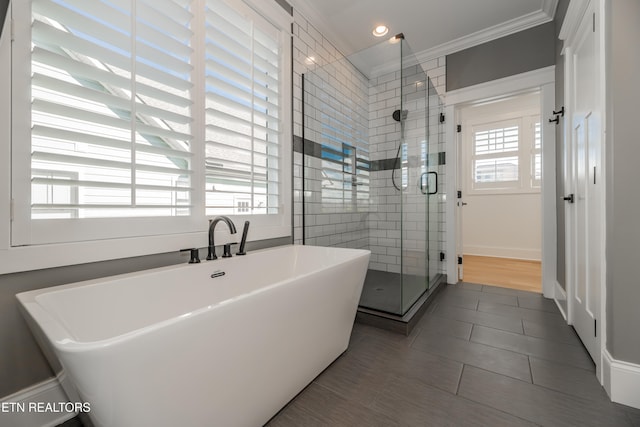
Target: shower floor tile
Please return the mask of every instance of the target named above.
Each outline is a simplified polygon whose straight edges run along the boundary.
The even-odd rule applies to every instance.
[[[423,294],[426,289],[424,278],[416,276],[405,275],[404,283],[401,282],[401,274],[369,269],[367,272],[359,305],[363,307],[398,315],[402,315],[403,301],[405,309],[410,306]]]

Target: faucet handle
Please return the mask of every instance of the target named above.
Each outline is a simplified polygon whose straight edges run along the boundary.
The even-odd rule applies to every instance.
[[[234,245],[238,243],[236,242],[232,242],[223,245],[223,253],[222,257],[225,258],[227,258],[232,257],[231,250],[231,245]]]
[[[199,263],[201,262],[199,258],[199,249],[197,248],[188,248],[186,249],[181,249],[180,252],[183,252],[190,251],[190,257],[189,264],[195,263]]]
[[[240,245],[239,250],[236,254],[237,255],[246,255],[245,248],[246,241],[250,223],[249,221],[245,221],[243,229],[243,232]]]

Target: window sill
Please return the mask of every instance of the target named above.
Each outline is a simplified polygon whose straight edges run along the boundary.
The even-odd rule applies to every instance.
[[[207,237],[205,232],[141,237],[137,238],[113,239],[68,243],[13,247],[0,251],[0,274],[4,274],[102,261],[177,251],[182,248],[202,247],[207,245]]]
[[[181,249],[194,247],[205,248],[208,244],[208,234],[205,230],[197,232],[129,238],[97,240],[80,242],[13,247],[6,249],[0,249],[0,274],[5,274],[96,262],[172,252],[177,252]],[[250,229],[247,241],[250,242],[290,236],[292,231],[286,227],[259,227],[254,230]],[[230,236],[226,227],[220,226],[215,234],[216,241],[221,243],[240,241],[242,234],[241,224],[237,234]]]

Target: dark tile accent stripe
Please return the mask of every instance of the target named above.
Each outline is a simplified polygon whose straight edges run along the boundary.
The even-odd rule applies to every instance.
[[[304,144],[304,154],[310,156],[318,158],[322,158],[322,145],[309,139],[303,140],[301,136],[294,135],[293,142],[293,148],[294,152],[303,153],[303,142]],[[369,171],[374,172],[378,171],[393,170],[396,165],[396,158],[386,158],[388,159],[372,160],[369,163]],[[438,152],[429,155],[429,163],[432,164],[445,165],[445,152]],[[368,162],[365,160],[359,159],[359,162]],[[331,160],[326,158],[322,160]]]
[[[439,152],[438,155],[438,165],[445,165],[446,163],[446,152]]]
[[[302,137],[298,136],[299,135],[294,135],[293,138],[293,151],[296,152],[302,153],[302,145],[303,141]]]
[[[304,153],[306,155],[313,156],[311,157],[321,158],[321,152],[322,148],[321,145],[309,139],[305,139],[303,140],[301,136],[294,135],[293,146],[294,152]],[[304,151],[303,148],[303,142],[304,144]]]
[[[371,161],[371,169],[369,169],[373,172],[377,171],[390,170],[394,169],[395,163],[396,165],[396,161],[395,157],[390,159],[386,159],[376,160]]]

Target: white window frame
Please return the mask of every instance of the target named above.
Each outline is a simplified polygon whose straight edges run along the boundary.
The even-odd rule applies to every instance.
[[[493,116],[489,119],[483,116],[475,117],[466,123],[471,127],[463,143],[467,144],[467,148],[463,150],[463,178],[467,184],[467,191],[469,195],[495,194],[509,194],[540,193],[540,180],[534,180],[533,162],[535,153],[535,124],[541,120],[537,111],[528,109],[503,115]],[[496,154],[494,158],[518,156],[518,179],[514,181],[508,181],[481,183],[476,183],[474,175],[475,145],[475,132],[491,128],[508,127],[518,125],[519,131],[519,144],[518,151],[507,152]]]
[[[288,15],[275,1],[269,2],[262,0],[225,0],[228,4],[237,6],[237,10],[243,10],[252,9],[280,29],[281,44],[283,48],[280,63],[282,86],[279,95],[279,103],[282,107],[281,114],[282,137],[281,154],[281,163],[283,167],[279,170],[280,175],[279,179],[281,196],[279,209],[279,213],[275,215],[226,215],[237,225],[247,221],[251,222],[250,240],[258,240],[291,236],[292,201],[291,197],[292,191],[292,113],[291,109],[292,97],[292,83],[291,66],[292,62],[291,43],[291,28],[292,16]],[[205,184],[204,169],[200,175],[201,182],[197,188],[204,188]],[[226,231],[218,231],[215,235],[224,238]],[[204,103],[204,98],[200,102]],[[209,219],[214,217],[209,215]]]
[[[533,133],[533,139],[531,147],[531,187],[540,189],[542,185],[542,124],[540,116],[533,118],[531,125]],[[536,179],[535,174],[535,159],[536,155],[540,157],[540,178]],[[540,145],[537,149],[535,146],[536,124],[538,124],[540,129],[539,130]]]
[[[499,190],[516,189],[520,187],[520,177],[522,174],[521,154],[522,146],[522,120],[518,119],[511,119],[502,121],[487,123],[482,123],[474,125],[471,130],[470,167],[470,183],[469,187],[470,193],[487,190]],[[476,161],[514,158],[518,158],[518,170],[516,179],[507,181],[476,182]],[[492,152],[484,154],[476,154],[476,135],[481,132],[489,132],[499,130],[510,129],[515,127],[518,131],[518,148],[515,150],[499,152]]]
[[[30,48],[24,49],[24,34],[29,34],[30,9],[19,2],[9,2],[5,23],[0,40],[0,87],[4,93],[13,95],[0,100],[0,157],[5,163],[0,169],[3,178],[0,182],[0,198],[3,206],[0,210],[0,274],[44,268],[175,251],[187,247],[204,247],[207,243],[208,221],[204,214],[203,201],[194,197],[194,212],[190,217],[99,219],[79,228],[75,233],[79,241],[59,243],[47,243],[12,246],[11,239],[14,233],[40,237],[50,235],[53,231],[43,227],[28,225],[12,230],[12,219],[31,216],[16,201],[24,191],[25,185],[30,185],[30,177],[26,180],[15,172],[22,170],[30,170],[30,144],[19,144],[26,139],[24,133],[17,132],[11,133],[11,129],[29,129],[30,114],[15,108],[11,99],[23,105],[28,105],[29,101],[25,95],[22,99],[16,99],[19,94],[29,94],[23,87],[30,85],[28,73],[12,73],[13,61],[30,61]],[[230,216],[238,226],[246,219],[252,222],[249,241],[291,236],[291,230],[291,107],[291,58],[290,27],[292,19],[276,2],[267,4],[253,0],[226,0],[233,4],[246,4],[281,29],[283,53],[280,59],[283,79],[281,96],[282,116],[281,202],[283,206],[278,215],[272,215],[266,225],[258,216],[244,215]],[[193,185],[197,188],[204,188],[204,161],[201,166],[196,165]],[[221,232],[220,238],[234,241],[235,237],[230,239],[227,231]],[[118,220],[127,222],[121,229]],[[109,230],[107,238],[100,230]],[[202,215],[198,212],[200,203]],[[136,237],[131,237],[134,229]],[[196,103],[204,101],[196,99]]]

